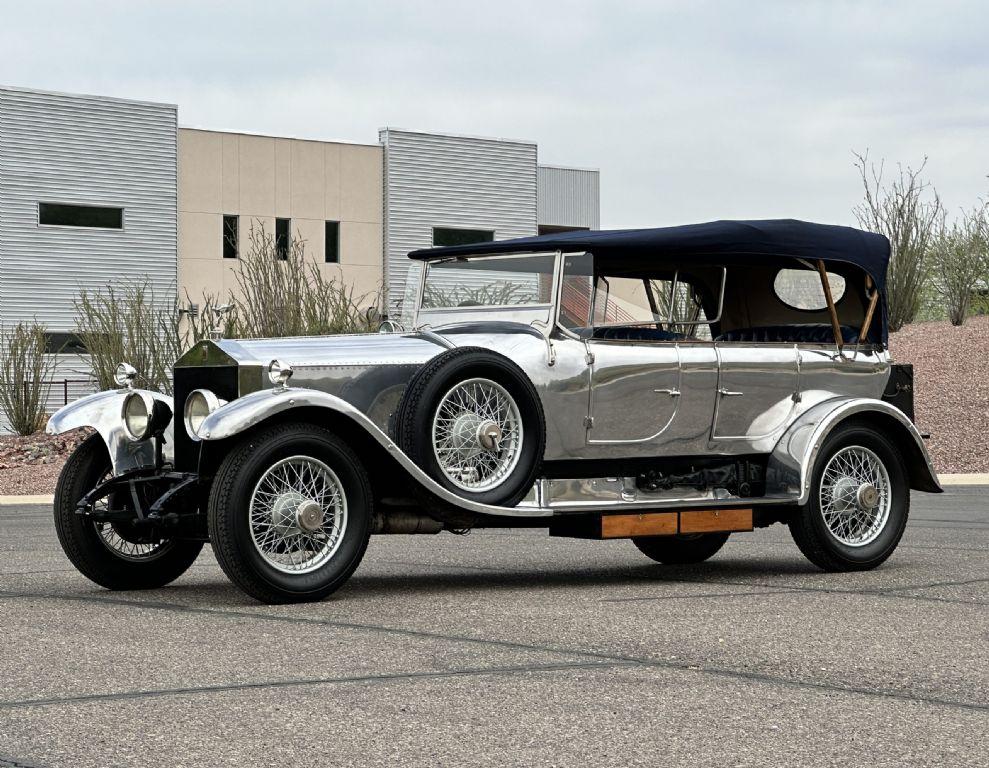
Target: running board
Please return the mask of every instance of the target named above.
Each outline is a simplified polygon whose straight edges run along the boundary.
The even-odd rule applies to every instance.
[[[707,510],[699,509],[632,514],[596,515],[570,515],[554,517],[550,522],[549,530],[550,536],[591,539],[614,539],[647,536],[664,536],[725,532],[753,531],[753,509],[732,508]]]

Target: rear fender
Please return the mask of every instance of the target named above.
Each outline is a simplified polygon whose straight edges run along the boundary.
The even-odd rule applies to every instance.
[[[906,415],[893,405],[880,400],[864,398],[840,398],[818,404],[803,414],[791,425],[778,442],[770,457],[767,468],[767,496],[776,498],[795,497],[795,503],[802,505],[807,503],[810,497],[811,485],[819,454],[828,435],[841,424],[851,421],[867,424],[891,439],[900,451],[905,463],[911,489],[937,493],[942,490],[920,433]]]
[[[115,476],[135,469],[155,467],[155,450],[154,441],[150,439],[136,442],[127,437],[123,425],[122,412],[123,402],[130,390],[124,389],[99,392],[79,399],[63,407],[51,416],[46,427],[46,433],[55,435],[84,427],[93,428],[102,438],[107,447]],[[169,462],[173,461],[173,417],[164,433],[163,458]],[[172,398],[153,391],[141,390],[156,400],[163,402],[174,412]]]

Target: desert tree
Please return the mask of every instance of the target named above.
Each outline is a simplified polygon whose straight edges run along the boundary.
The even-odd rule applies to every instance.
[[[859,172],[864,192],[863,201],[854,208],[854,214],[863,228],[885,235],[891,243],[891,256],[887,278],[889,328],[894,331],[914,320],[920,308],[927,275],[925,260],[943,212],[941,203],[934,187],[923,178],[927,157],[918,168],[898,165],[896,174],[886,178],[884,161],[870,162],[867,152],[863,154],[855,153],[855,165]]]
[[[262,222],[253,222],[250,227],[249,246],[242,254],[235,272],[237,290],[231,297],[233,330],[236,335],[248,338],[336,334],[372,331],[373,316],[366,309],[377,305],[378,297],[373,293],[359,293],[336,278],[325,275],[317,264],[307,259],[305,249],[306,242],[298,234],[287,243],[278,242],[265,228]]]
[[[989,255],[987,251],[987,242],[989,219],[985,205],[963,214],[960,219],[949,225],[944,216],[931,244],[929,254],[932,287],[940,297],[951,324],[960,327],[968,316],[975,290],[989,275]]]
[[[46,405],[56,364],[55,357],[48,353],[48,335],[44,326],[39,323],[22,323],[9,327],[0,326],[0,408],[14,431],[21,435],[31,435],[44,427],[46,416]]]
[[[118,364],[123,360],[134,366],[139,374],[139,386],[172,394],[171,367],[183,348],[178,305],[174,297],[157,294],[148,280],[110,284],[96,290],[82,290],[74,301],[77,317],[77,333],[89,356],[92,378],[99,389],[109,389],[115,386],[113,375]]]

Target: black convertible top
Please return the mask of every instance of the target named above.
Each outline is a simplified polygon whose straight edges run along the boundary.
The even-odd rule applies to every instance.
[[[624,259],[641,257],[643,261],[661,254],[664,258],[713,259],[724,261],[755,262],[777,261],[782,257],[845,263],[857,266],[870,275],[885,301],[886,272],[890,254],[889,242],[884,236],[848,227],[785,219],[741,221],[728,220],[661,228],[619,230],[575,231],[498,241],[418,250],[409,254],[411,259],[428,260],[453,257],[546,251],[590,251],[598,258],[620,257]]]

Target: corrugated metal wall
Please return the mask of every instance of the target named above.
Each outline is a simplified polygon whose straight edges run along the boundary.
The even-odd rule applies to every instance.
[[[493,230],[497,240],[536,234],[536,145],[532,143],[420,133],[384,128],[378,136],[385,148],[385,246],[385,282],[388,289],[388,307],[393,311],[402,296],[408,265],[407,254],[412,250],[432,246],[432,227],[454,227]]]
[[[126,277],[147,277],[162,300],[173,300],[176,277],[176,153],[177,107],[96,97],[0,88],[0,322],[9,323],[36,318],[52,330],[70,331],[74,324],[73,298],[82,286],[93,290]],[[38,201],[123,206],[124,229],[114,230],[38,226]]]
[[[537,175],[538,225],[545,225],[584,227],[592,229],[600,229],[600,175],[598,171],[591,170],[539,165]]]

